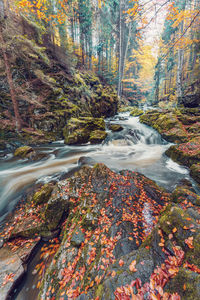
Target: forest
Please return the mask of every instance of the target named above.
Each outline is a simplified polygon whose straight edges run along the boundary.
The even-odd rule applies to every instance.
[[[0,295],[1,300],[104,300],[200,300],[200,68],[200,0],[0,0]]]

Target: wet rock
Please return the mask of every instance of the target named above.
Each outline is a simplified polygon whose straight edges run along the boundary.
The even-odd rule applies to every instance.
[[[78,119],[74,118],[71,118],[68,123],[63,130],[63,134],[65,139],[65,143],[68,144],[77,144],[86,143],[89,141],[101,141],[106,137],[105,128],[105,123],[103,119],[101,118],[83,117]],[[95,130],[96,132],[96,140],[95,137]]]
[[[183,186],[179,186],[173,191],[172,196],[172,198],[173,202],[180,203],[187,200],[188,201],[192,203],[194,205],[200,206],[200,196],[199,196],[194,192],[190,189],[187,188],[189,187]]]
[[[109,124],[108,128],[114,132],[118,132],[123,130],[123,127],[121,125],[117,124]]]
[[[96,162],[93,158],[85,156],[81,156],[78,161],[78,165],[82,165],[80,166],[86,165],[90,165],[91,166],[96,164]]]
[[[36,192],[33,196],[32,200],[34,204],[38,205],[46,203],[49,199],[53,190],[53,186],[50,184],[45,184],[45,185],[41,187],[39,191]]]
[[[18,148],[17,148],[14,153],[14,157],[15,156],[22,158],[30,158],[34,156],[35,156],[36,153],[35,152],[33,148],[29,146],[23,146]]]
[[[187,166],[190,167],[194,164],[197,164],[200,160],[200,139],[198,136],[197,138],[191,139],[189,142],[177,145],[171,146],[165,153],[175,161]]]
[[[89,140],[91,144],[96,144],[100,143],[105,140],[106,136],[107,138],[107,133],[105,131],[99,130],[94,130],[96,131],[92,131],[90,135]]]
[[[32,240],[16,239],[6,243],[0,250],[0,290],[1,300],[10,299],[11,296],[14,290],[19,283],[26,271],[26,264],[38,243],[39,241],[38,239]]]

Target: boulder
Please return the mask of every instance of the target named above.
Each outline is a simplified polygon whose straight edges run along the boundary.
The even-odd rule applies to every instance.
[[[35,152],[33,148],[29,146],[24,146],[17,148],[14,153],[14,156],[22,158],[30,158],[34,156],[35,156],[36,153]]]
[[[99,139],[100,143],[106,136],[105,131],[105,123],[103,119],[102,118],[82,117],[78,119],[76,118],[71,118],[66,126],[64,127],[63,132],[64,137],[66,145],[67,144],[80,144],[89,142],[90,140],[93,141],[97,142],[99,137]],[[95,141],[95,130],[96,131],[96,135],[97,137]]]
[[[32,199],[33,203],[37,205],[38,203],[38,205],[46,203],[49,199],[53,190],[53,186],[50,184],[46,184],[40,188],[39,191],[38,191],[34,194]]]
[[[94,299],[99,296],[102,299],[115,299],[114,292],[116,288],[123,284],[129,283],[135,278],[141,275],[143,284],[153,271],[154,265],[152,258],[152,253],[147,249],[138,250],[145,236],[151,232],[153,225],[160,210],[166,203],[168,195],[153,182],[142,175],[134,172],[124,171],[118,174],[110,170],[103,164],[96,164],[93,168],[86,166],[82,167],[73,177],[62,181],[63,190],[62,197],[69,196],[69,201],[70,209],[66,224],[63,228],[61,245],[55,257],[53,262],[49,267],[41,284],[40,299],[45,299],[47,290],[48,292],[52,286],[49,296],[58,298],[66,295],[70,298],[82,299]],[[146,201],[155,208],[152,212],[153,223],[149,224],[148,220],[145,216],[146,205]],[[137,259],[137,273],[128,270],[131,261]],[[116,277],[110,275],[116,273]],[[124,264],[120,262],[124,259]]]
[[[123,127],[119,124],[109,124],[108,128],[114,132],[118,132],[123,130]]]
[[[22,278],[25,273],[27,268],[26,264],[28,263],[30,257],[37,245],[40,239],[15,239],[11,241],[6,243],[0,250],[0,290],[1,300],[11,299],[14,290],[20,282]]]
[[[135,108],[131,110],[130,115],[131,116],[137,117],[138,116],[142,115],[144,113],[142,109],[140,109],[137,107],[135,107]]]
[[[106,136],[107,138],[107,133],[105,131],[101,130],[94,130],[96,131],[92,131],[90,135],[89,140],[91,144],[96,144],[100,143],[105,140]]]
[[[185,106],[183,107],[192,108],[200,107],[200,94],[190,94],[192,95],[187,95],[183,97],[179,100],[179,104],[181,104]]]

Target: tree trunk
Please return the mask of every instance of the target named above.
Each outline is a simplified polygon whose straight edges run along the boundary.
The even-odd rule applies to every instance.
[[[118,83],[117,94],[120,99],[121,93],[121,74],[122,52],[122,21],[121,0],[119,0],[119,55],[118,72]]]
[[[132,25],[130,21],[128,29],[128,35],[125,51],[124,58],[122,67],[121,82],[121,86],[122,84],[122,83],[124,76],[125,67],[126,61],[128,50],[130,40],[131,32],[131,25]],[[122,92],[122,87],[121,90]]]
[[[180,103],[183,96],[182,79],[183,62],[184,54],[184,50],[180,48],[178,50],[178,59],[177,76],[177,93],[178,103]],[[181,35],[183,31],[183,22],[182,20],[181,27]]]
[[[13,105],[15,117],[16,123],[16,130],[20,130],[21,128],[21,120],[19,112],[18,105],[16,98],[13,81],[8,58],[5,47],[5,43],[3,38],[2,29],[1,27],[0,30],[0,40],[1,48],[3,55],[5,65],[5,69],[9,86],[11,98]],[[2,26],[1,23],[0,26]]]

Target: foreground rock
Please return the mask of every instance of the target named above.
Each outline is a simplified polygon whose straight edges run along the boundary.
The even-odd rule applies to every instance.
[[[161,112],[159,111],[150,111],[146,113],[140,117],[140,121],[155,128],[163,137],[169,141],[176,143],[178,145],[171,146],[165,153],[177,162],[191,168],[191,175],[199,184],[200,180],[200,173],[198,165],[200,158],[200,113],[199,109],[195,108],[184,108],[179,110],[166,110]]]
[[[151,231],[156,221],[156,217],[167,201],[167,194],[162,190],[153,182],[140,174],[127,171],[117,174],[108,169],[105,165],[98,164],[92,168],[85,166],[71,179],[63,181],[63,195],[69,196],[70,209],[70,213],[61,235],[62,239],[61,245],[52,263],[47,272],[41,287],[40,299],[45,299],[47,291],[50,297],[56,296],[58,298],[66,294],[70,298],[78,298],[79,295],[88,293],[88,299],[95,298],[103,292],[102,284],[113,271],[109,271],[112,265],[114,269],[116,263],[116,271],[122,272],[121,266],[116,261],[125,255],[129,255],[133,251],[138,249],[144,239]],[[124,276],[118,283],[115,283],[114,288],[128,281]],[[149,267],[149,275],[153,269]],[[106,295],[106,299],[113,299],[111,298]]]
[[[39,242],[39,238],[34,239],[16,239],[6,243],[4,245],[0,250],[0,290],[1,300],[10,299],[11,296],[18,283],[19,283],[26,271],[26,266],[32,253]]]
[[[105,121],[101,118],[83,117],[78,119],[74,118],[71,118],[68,123],[63,130],[63,134],[65,139],[65,143],[68,144],[80,144],[89,142],[94,143],[99,143],[103,141],[106,137],[107,135],[105,131]]]
[[[99,164],[92,168],[85,166],[72,178],[62,182],[63,188],[63,196],[69,197],[70,209],[69,217],[66,221],[61,234],[61,245],[45,275],[40,288],[40,299],[46,299],[47,294],[49,298],[62,299],[117,299],[133,299],[135,294],[142,299],[160,297],[165,293],[165,299],[179,298],[177,291],[183,299],[199,299],[200,293],[198,286],[200,282],[200,269],[199,244],[200,232],[199,197],[194,193],[186,190],[183,200],[177,191],[173,196],[174,203],[167,205],[169,199],[167,194],[156,186],[153,182],[140,174],[127,171],[122,171],[119,175],[113,172],[103,165]],[[165,208],[159,220],[158,216],[163,208]]]
[[[171,196],[149,179],[139,173],[128,171],[122,171],[118,174],[112,171],[102,164],[97,164],[93,167],[84,166],[72,177],[59,182],[56,186],[42,186],[15,215],[2,234],[4,245],[0,250],[0,256],[3,262],[0,268],[3,295],[9,295],[24,273],[23,264],[28,258],[31,250],[41,237],[49,238],[59,234],[59,239],[53,239],[48,247],[42,251],[43,262],[36,270],[41,281],[37,285],[40,289],[40,299],[103,299],[133,299],[134,295],[141,299],[181,299],[199,299],[200,295],[199,287],[200,281],[200,199],[187,181],[182,182],[183,186],[178,186]],[[53,255],[50,265],[46,263],[46,258]],[[9,268],[5,263],[9,261]]]

